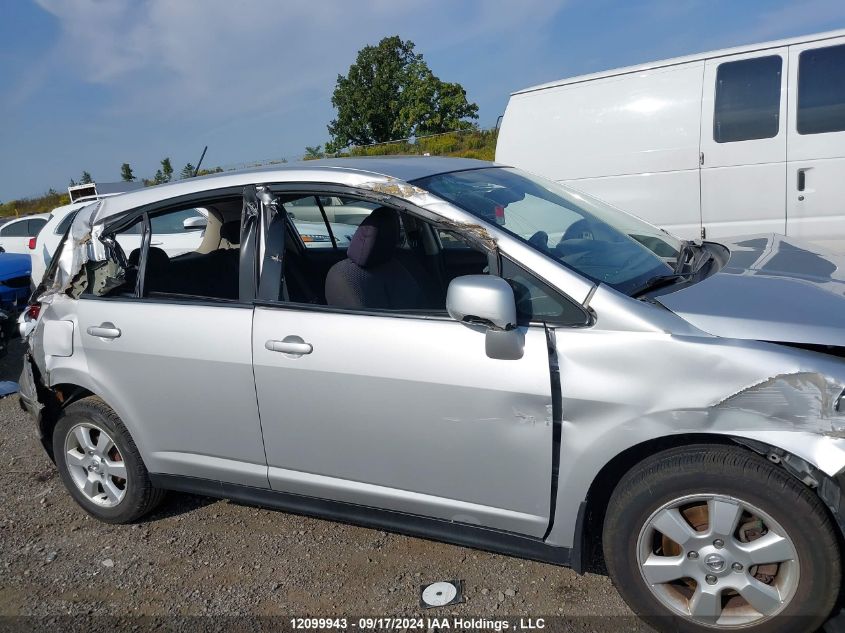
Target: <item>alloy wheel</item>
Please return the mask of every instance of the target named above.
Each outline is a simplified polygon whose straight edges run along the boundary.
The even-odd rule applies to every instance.
[[[100,506],[107,507],[117,506],[125,497],[128,483],[126,465],[121,453],[111,436],[103,428],[91,423],[82,423],[74,426],[65,438],[65,460],[69,474],[78,488],[88,500]]]
[[[647,520],[638,537],[637,554],[641,575],[654,596],[671,611],[701,624],[718,628],[736,628],[755,624],[779,614],[794,596],[799,580],[799,563],[796,549],[788,534],[772,517],[750,503],[730,496],[715,494],[698,494],[681,497],[662,505]]]

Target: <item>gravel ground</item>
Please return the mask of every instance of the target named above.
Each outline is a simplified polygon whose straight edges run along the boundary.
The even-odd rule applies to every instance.
[[[21,411],[15,396],[0,401],[0,616],[39,616],[0,620],[0,628],[67,628],[70,622],[100,627],[104,615],[111,629],[155,621],[157,627],[180,622],[179,628],[242,623],[244,616],[277,616],[277,625],[294,615],[351,618],[421,614],[425,617],[548,618],[546,628],[580,630],[643,630],[605,576],[590,574],[580,577],[570,570],[464,548],[208,498],[171,493],[157,512],[138,525],[112,526],[96,522],[73,503],[33,433],[30,419]],[[421,584],[448,579],[462,579],[465,587],[466,603],[421,612],[418,602]],[[21,343],[17,339],[0,365],[0,380],[16,380],[20,372]],[[51,622],[44,618],[74,615]],[[184,616],[216,616],[186,620]],[[154,616],[135,620],[126,616]]]

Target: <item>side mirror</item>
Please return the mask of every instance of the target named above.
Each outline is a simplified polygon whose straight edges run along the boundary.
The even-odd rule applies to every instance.
[[[188,218],[183,221],[183,228],[187,231],[198,231],[206,229],[208,221],[205,217],[198,216]]]
[[[512,287],[503,278],[487,275],[466,275],[454,279],[449,285],[447,294],[446,307],[449,314],[455,320],[499,330],[513,329],[517,322],[515,301]]]
[[[516,305],[513,291],[508,282],[501,278],[488,275],[467,275],[455,279],[449,284],[446,303],[447,312],[454,319],[475,328],[485,328],[485,350],[489,358],[505,360],[517,360],[523,356],[524,344],[524,333],[516,327],[517,321]]]

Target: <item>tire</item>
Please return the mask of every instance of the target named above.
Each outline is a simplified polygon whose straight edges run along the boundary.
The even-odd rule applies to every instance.
[[[829,616],[838,598],[841,578],[841,560],[836,532],[824,505],[812,491],[776,465],[743,448],[717,445],[695,445],[661,452],[642,461],[624,476],[610,497],[603,529],[604,559],[615,586],[630,607],[659,631],[700,632],[740,630],[746,633],[815,632]],[[766,539],[757,545],[773,544],[762,553],[748,554],[757,538]]]
[[[62,412],[55,426],[52,439],[56,465],[65,487],[77,503],[88,513],[103,522],[116,524],[133,522],[153,510],[164,498],[164,491],[151,485],[147,470],[131,436],[116,413],[99,398],[92,396],[70,404]]]

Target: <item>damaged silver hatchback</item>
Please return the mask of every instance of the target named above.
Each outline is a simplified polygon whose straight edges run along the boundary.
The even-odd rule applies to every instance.
[[[845,326],[843,262],[780,236],[754,236],[731,243],[687,242],[579,193],[510,168],[458,158],[343,159],[192,179],[97,201],[79,211],[26,314],[27,359],[20,395],[71,496],[91,515],[111,523],[136,521],[154,508],[166,490],[189,491],[497,551],[586,571],[600,552],[620,593],[635,611],[663,630],[813,631],[838,607],[845,471]],[[180,229],[197,232],[186,253],[167,254],[160,237]]]

